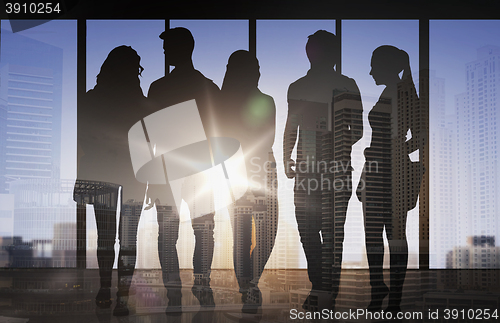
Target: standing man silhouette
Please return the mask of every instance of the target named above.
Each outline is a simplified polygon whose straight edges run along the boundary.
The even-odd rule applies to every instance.
[[[191,32],[185,28],[175,28],[164,31],[159,37],[163,40],[163,46],[168,65],[175,67],[170,73],[152,83],[147,96],[156,106],[158,110],[190,100],[195,99],[207,138],[215,137],[214,116],[212,104],[216,102],[220,90],[215,84],[194,68],[192,57],[195,42]],[[167,314],[180,314],[181,300],[179,266],[176,244],[178,239],[179,223],[179,214],[160,215],[158,211],[159,233],[158,249],[164,284],[167,289],[167,295],[169,299]],[[214,240],[213,236],[214,224],[214,212],[191,219],[195,237],[195,247],[193,259],[193,264],[195,280],[192,291],[202,305],[213,306],[214,302],[210,282],[210,274],[213,255]],[[155,202],[165,196],[166,192],[161,192],[164,188],[150,185],[148,191],[148,199]],[[191,214],[194,214],[194,204],[189,206]],[[190,193],[183,191],[183,196]]]
[[[362,137],[362,106],[357,85],[355,81],[337,72],[334,67],[339,65],[340,45],[335,35],[321,29],[307,38],[306,51],[311,67],[306,75],[290,85],[288,91],[288,114],[284,138],[284,161],[285,171],[288,178],[295,178],[294,197],[296,217],[300,236],[308,264],[308,275],[312,285],[311,293],[303,305],[303,309],[308,309],[313,297],[318,297],[318,292],[325,292],[331,297],[329,306],[333,309],[338,290],[342,257],[342,245],[344,237],[344,227],[348,201],[352,193],[350,155],[352,145]],[[290,157],[297,144],[297,157],[295,161]],[[340,136],[336,135],[338,127],[343,127]],[[334,207],[324,208],[325,200]],[[348,114],[348,118],[343,117],[344,112]],[[348,96],[341,94],[348,92]]]

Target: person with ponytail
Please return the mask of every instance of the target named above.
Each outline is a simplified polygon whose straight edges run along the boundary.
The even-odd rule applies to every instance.
[[[423,163],[411,160],[409,155],[418,150],[421,161],[425,141],[424,122],[420,120],[421,109],[411,72],[408,53],[393,46],[384,45],[377,48],[372,55],[370,74],[377,85],[386,85],[377,103],[369,113],[368,119],[372,129],[372,136],[370,145],[364,152],[366,160],[357,193],[358,198],[363,204],[366,249],[369,267],[371,290],[371,301],[368,307],[369,311],[381,311],[383,299],[389,294],[388,311],[395,312],[400,311],[402,292],[408,261],[408,247],[406,235],[406,227],[407,213],[416,206],[424,171]],[[384,227],[389,242],[390,258],[390,290],[383,280],[383,268],[384,250],[383,235]]]

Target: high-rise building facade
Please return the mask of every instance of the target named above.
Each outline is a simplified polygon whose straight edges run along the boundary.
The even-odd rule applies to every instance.
[[[278,188],[277,165],[274,159],[273,153],[269,151],[268,160],[265,166],[266,174],[266,189],[265,193],[266,215],[268,223],[266,227],[266,238],[269,242],[267,245],[267,251],[268,255],[271,255],[274,249],[276,243],[275,239],[277,235],[279,215],[278,194]],[[268,261],[267,267],[275,269],[284,267],[280,266],[279,257],[270,257]]]
[[[323,220],[321,233],[323,240],[323,270],[322,275],[326,290],[334,288],[331,284],[338,285],[338,280],[332,280],[333,275],[340,275],[342,260],[344,236],[344,229],[347,213],[348,204],[352,194],[351,157],[352,146],[362,135],[363,130],[362,111],[358,108],[361,100],[360,94],[334,90],[332,94],[332,112],[328,113],[330,121],[327,123],[329,131],[323,134],[322,143],[321,160],[326,167],[321,178],[322,208]]]
[[[235,272],[237,272],[241,282],[248,284],[252,278],[253,272],[253,268],[250,255],[253,251],[251,247],[255,247],[255,236],[253,236],[253,221],[252,216],[254,209],[254,201],[252,201],[253,194],[244,198],[240,199],[235,203],[233,212],[232,221],[234,239],[233,250],[233,255],[235,266]]]
[[[496,70],[500,60],[500,47],[492,46],[485,46],[477,49],[477,59],[466,64],[466,92],[455,96],[456,118],[456,167],[457,229],[458,245],[463,245],[467,236],[492,236],[498,238],[500,231],[500,204],[500,174],[498,144],[498,128],[500,121],[500,111],[497,100],[497,94],[500,94],[500,73]]]
[[[163,261],[169,265],[163,268],[164,272],[169,273],[178,271],[178,265],[171,259],[177,259],[177,253],[176,248],[171,248],[171,246],[176,246],[178,234],[176,226],[179,221],[179,218],[175,209],[171,206],[163,204],[163,205],[156,205],[158,218],[163,220],[159,222],[159,230],[162,234],[163,239],[162,241],[158,235],[159,242],[158,243],[158,251],[160,259],[160,264]]]
[[[470,236],[467,240],[467,245],[454,247],[453,250],[448,253],[447,258],[447,268],[452,269],[491,269],[500,267],[500,247],[495,246],[495,237],[491,236]]]
[[[447,252],[459,243],[456,239],[456,222],[448,220],[456,215],[454,189],[456,178],[454,171],[454,163],[456,159],[454,146],[455,142],[454,137],[455,132],[453,120],[454,116],[447,115],[445,104],[445,79],[440,77],[436,76],[436,71],[431,70],[429,77],[430,102],[429,111],[429,137],[430,153],[429,186],[430,212],[431,216],[429,220],[431,229],[430,236],[430,268],[445,268],[446,264],[446,256]]]
[[[122,260],[125,265],[135,266],[136,260],[136,252],[132,252],[132,250],[136,249],[137,244],[138,230],[139,220],[142,212],[143,206],[143,202],[138,202],[131,199],[122,204],[122,208],[120,216],[121,228],[119,235],[120,235],[119,242],[124,256]]]
[[[2,30],[2,43],[0,57],[0,166],[0,193],[7,193],[9,183],[15,180],[26,179],[59,178],[60,165],[62,86],[62,49],[21,35]]]
[[[56,179],[30,179],[28,180],[20,180],[10,183],[10,193],[14,195],[14,226],[13,233],[15,238],[11,246],[18,251],[24,250],[21,246],[30,246],[25,248],[25,252],[16,252],[13,257],[17,267],[76,267],[77,238],[76,233],[76,223],[74,203],[72,199],[74,182],[69,180],[64,181]]]

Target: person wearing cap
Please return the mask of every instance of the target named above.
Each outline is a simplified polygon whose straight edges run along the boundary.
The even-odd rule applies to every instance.
[[[175,67],[172,71],[151,84],[148,94],[148,98],[156,107],[157,111],[179,103],[194,99],[196,103],[207,138],[216,136],[214,107],[213,103],[217,102],[220,89],[200,72],[194,68],[192,57],[195,42],[191,33],[188,29],[180,27],[166,30],[159,36],[163,41],[163,45],[167,65]],[[158,212],[159,232],[159,254],[164,284],[167,289],[167,295],[169,299],[167,314],[181,314],[181,282],[179,272],[179,264],[176,246],[179,228],[179,214],[163,215]],[[213,255],[214,240],[213,236],[214,224],[214,212],[191,219],[195,237],[195,247],[193,259],[193,270],[195,279],[192,291],[202,306],[214,306],[213,294],[210,285],[210,274]],[[157,203],[168,194],[166,185],[149,185],[147,195],[147,201],[151,200],[150,207]],[[193,205],[189,205],[191,215],[195,211]]]

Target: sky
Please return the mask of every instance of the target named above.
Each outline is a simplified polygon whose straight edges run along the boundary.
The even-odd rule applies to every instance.
[[[77,24],[75,20],[53,20],[35,27],[19,32],[19,34],[63,49],[63,86],[62,109],[62,124],[61,129],[62,133],[61,154],[61,178],[71,179],[76,178],[76,146],[75,142],[76,134],[76,90],[77,82],[76,77],[77,71],[76,60],[77,40],[76,42]],[[1,20],[1,28],[11,31],[9,21]],[[5,46],[9,44],[1,44]]]
[[[430,69],[435,72],[436,77],[444,79],[445,85],[445,97],[446,121],[455,124],[457,119],[455,101],[456,95],[466,92],[466,64],[477,60],[477,49],[486,45],[500,46],[500,21],[486,20],[438,20],[430,22]],[[481,220],[482,215],[470,211],[465,219],[461,219],[456,212],[445,217],[433,211],[433,207],[439,207],[439,198],[437,194],[432,196],[436,202],[431,199],[431,206],[430,211],[437,223],[441,216],[443,230],[449,230],[448,236],[456,240],[452,242],[447,241],[443,242],[438,230],[431,231],[431,243],[435,240],[437,256],[435,261],[430,261],[441,267],[445,267],[444,255],[451,250],[452,245],[466,246],[466,237],[479,234],[478,226],[471,224],[477,221],[488,224],[490,220]],[[481,208],[489,206],[498,215],[498,208],[495,199],[491,200],[481,201]],[[431,120],[429,130],[439,136],[438,123]],[[480,188],[480,178],[471,177],[471,186]],[[454,188],[447,186],[442,188],[444,194],[453,194]],[[431,170],[431,177],[434,171],[436,176],[440,175],[438,165]],[[486,171],[491,179],[500,170]],[[467,165],[465,172],[461,174],[462,178],[471,172],[471,167]],[[451,167],[455,168],[464,161],[456,160]],[[469,188],[457,187],[457,191],[468,192]],[[456,200],[454,204],[458,206],[458,199],[466,194],[455,196]],[[469,218],[471,225],[464,225]],[[472,205],[468,205],[469,211],[473,209]],[[434,183],[437,190],[439,183]],[[490,133],[491,137],[499,135]],[[482,163],[477,170],[481,171]],[[461,207],[466,208],[464,202]],[[496,181],[494,185],[499,185]]]
[[[261,91],[273,97],[277,108],[277,128],[274,149],[276,159],[280,161],[282,154],[281,143],[287,107],[286,94],[289,84],[306,74],[310,66],[305,52],[306,37],[321,29],[335,33],[335,20],[258,20],[257,25],[257,56],[260,62],[261,77],[259,87]],[[376,86],[369,74],[371,54],[379,45],[392,45],[406,51],[410,57],[411,68],[414,74],[418,71],[418,20],[343,20],[342,25],[342,73],[356,80],[362,94],[365,114],[364,139],[354,147],[353,156],[362,156],[362,152],[369,142],[371,130],[367,124],[366,116],[383,90],[383,86]],[[164,30],[165,24],[162,20],[137,20],[133,21],[113,20],[88,20],[87,25],[87,91],[95,86],[95,78],[108,53],[117,46],[124,45],[132,46],[141,57],[141,65],[145,68],[140,79],[143,92],[146,96],[150,83],[164,75],[164,60],[162,42],[158,35]],[[455,21],[430,21],[430,68],[436,71],[436,76],[446,78],[446,107],[448,113],[453,113],[453,97],[465,89],[464,79],[465,63],[476,59],[476,48],[487,44],[500,45],[498,37],[500,21]],[[56,20],[24,31],[20,34],[63,48],[63,109],[61,178],[71,179],[76,177],[76,21]],[[193,58],[195,67],[221,87],[228,58],[231,53],[240,49],[248,49],[248,20],[171,20],[170,27],[185,27],[191,30],[196,42]],[[356,214],[346,225],[346,248],[358,255],[362,254],[363,246],[358,232],[359,228],[360,203],[355,199],[351,199],[350,212]],[[286,179],[280,167],[280,203],[293,203],[292,191],[286,189],[293,181]],[[292,213],[281,215],[280,221],[285,221],[287,226],[296,230],[296,224]],[[418,250],[418,232],[412,232],[410,250]],[[353,161],[358,176],[364,160]],[[411,227],[419,226],[414,213],[408,223]],[[3,20],[1,28],[10,29],[9,25]],[[359,261],[360,257],[348,258],[352,261]],[[300,267],[305,264],[303,257]]]
[[[447,114],[454,113],[455,106],[454,105],[455,95],[464,92],[466,88],[465,81],[465,67],[466,63],[477,60],[477,54],[476,49],[486,45],[493,45],[500,46],[500,21],[490,20],[431,20],[430,25],[430,69],[436,71],[436,76],[445,78],[446,97],[445,98],[446,109]]]

